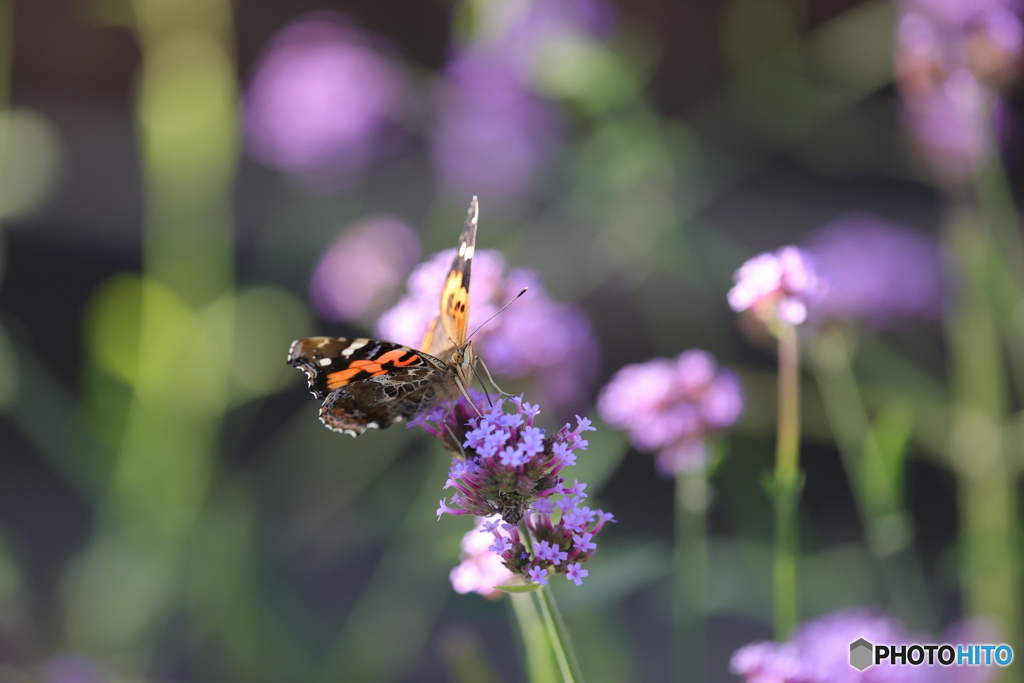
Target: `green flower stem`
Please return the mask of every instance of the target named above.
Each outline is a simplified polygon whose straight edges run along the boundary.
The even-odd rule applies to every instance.
[[[557,676],[550,640],[546,632],[543,618],[532,595],[523,593],[511,593],[507,595],[511,602],[523,642],[525,651],[528,680],[532,683],[557,683]]]
[[[675,633],[675,680],[696,683],[702,683],[706,677],[706,618],[708,607],[709,548],[707,530],[707,510],[709,502],[709,492],[706,470],[683,472],[676,477],[675,500],[674,601],[673,610]]]
[[[558,610],[550,586],[543,586],[532,593],[536,598],[539,609],[543,617],[549,641],[564,682],[569,683],[582,683],[583,680],[572,644],[570,636]],[[525,524],[520,527],[520,534],[528,551],[533,553],[533,540],[528,529]]]
[[[912,529],[902,496],[902,472],[907,440],[912,429],[912,417],[902,403],[888,403],[880,410],[874,429],[865,410],[863,399],[851,366],[853,352],[847,335],[841,329],[832,328],[821,331],[812,347],[811,360],[825,409],[857,507],[864,525],[869,547],[873,554],[893,613],[911,628],[933,632],[935,623],[923,570],[912,550]],[[883,452],[882,441],[888,442]]]
[[[799,610],[797,585],[798,531],[797,508],[802,483],[799,462],[800,415],[799,410],[799,348],[795,327],[781,323],[777,329],[779,374],[778,391],[778,421],[776,459],[774,475],[774,491],[776,536],[773,568],[774,598],[774,633],[777,641],[782,642],[791,634],[798,620]]]
[[[1004,440],[1008,396],[998,320],[992,298],[992,274],[1002,259],[987,229],[970,210],[957,212],[949,226],[948,238],[960,263],[962,288],[956,307],[946,319],[952,387],[950,459],[957,478],[963,563],[961,569],[966,613],[996,619],[1006,643],[1019,648],[1021,623],[1020,536],[1017,494],[1018,470],[1012,456],[1020,445]],[[1019,680],[1019,665],[1005,672],[1003,680]]]

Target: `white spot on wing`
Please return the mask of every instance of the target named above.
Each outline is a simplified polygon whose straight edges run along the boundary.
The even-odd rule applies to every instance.
[[[357,350],[364,347],[368,344],[370,340],[364,338],[362,339],[356,339],[347,347],[341,352],[341,355],[347,358],[353,354]]]
[[[331,365],[332,361],[330,358],[322,358],[318,363],[322,366],[327,366]]]

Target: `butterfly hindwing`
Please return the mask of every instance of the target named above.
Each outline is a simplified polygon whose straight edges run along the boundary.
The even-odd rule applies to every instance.
[[[442,372],[434,368],[420,366],[394,369],[385,374],[375,376],[337,388],[328,395],[320,411],[320,420],[331,429],[357,436],[368,428],[384,429],[397,422],[410,419],[432,407],[438,398],[443,385],[439,380]]]

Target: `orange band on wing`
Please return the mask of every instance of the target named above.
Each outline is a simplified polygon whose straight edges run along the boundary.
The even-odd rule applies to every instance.
[[[391,367],[403,367],[411,365],[419,360],[419,356],[412,354],[405,360],[401,359],[408,352],[401,349],[394,349],[376,359],[365,359],[352,361],[346,369],[327,374],[327,388],[332,390],[349,384],[354,381],[371,377],[376,377],[387,373]]]

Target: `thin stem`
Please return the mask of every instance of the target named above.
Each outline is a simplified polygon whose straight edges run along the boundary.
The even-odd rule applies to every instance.
[[[565,683],[574,683],[583,681],[568,632],[555,603],[553,595],[549,586],[544,586],[539,590],[535,592],[545,623],[558,665]]]
[[[924,573],[912,547],[912,530],[901,492],[902,472],[907,438],[912,430],[912,417],[894,403],[882,407],[873,427],[866,411],[860,389],[851,366],[852,346],[842,329],[823,329],[813,343],[811,357],[824,408],[840,454],[842,463],[865,529],[869,547],[874,555],[893,612],[912,628],[930,630],[935,626]],[[900,422],[898,444],[889,444],[884,452],[876,431],[884,428],[885,417],[896,413],[898,418],[890,418],[889,422]]]
[[[539,590],[534,592],[540,611],[543,616],[549,640],[564,681],[568,683],[582,682],[583,681],[569,634],[558,610],[549,586],[542,586]],[[525,523],[521,525],[520,534],[524,544],[529,552],[533,553],[533,540]]]
[[[676,529],[674,559],[675,576],[674,597],[675,647],[676,680],[700,683],[706,679],[706,626],[709,553],[707,531],[707,511],[709,496],[706,470],[677,474],[675,495]]]
[[[799,452],[800,419],[799,410],[799,349],[795,328],[781,323],[778,330],[778,348],[779,378],[777,443],[774,483],[776,536],[773,572],[774,588],[774,629],[776,641],[782,642],[790,635],[798,620],[797,568],[798,546],[797,510],[800,487]]]
[[[555,683],[557,679],[549,638],[545,630],[542,616],[538,610],[538,606],[530,594],[509,594],[525,649],[527,674],[530,683]]]

